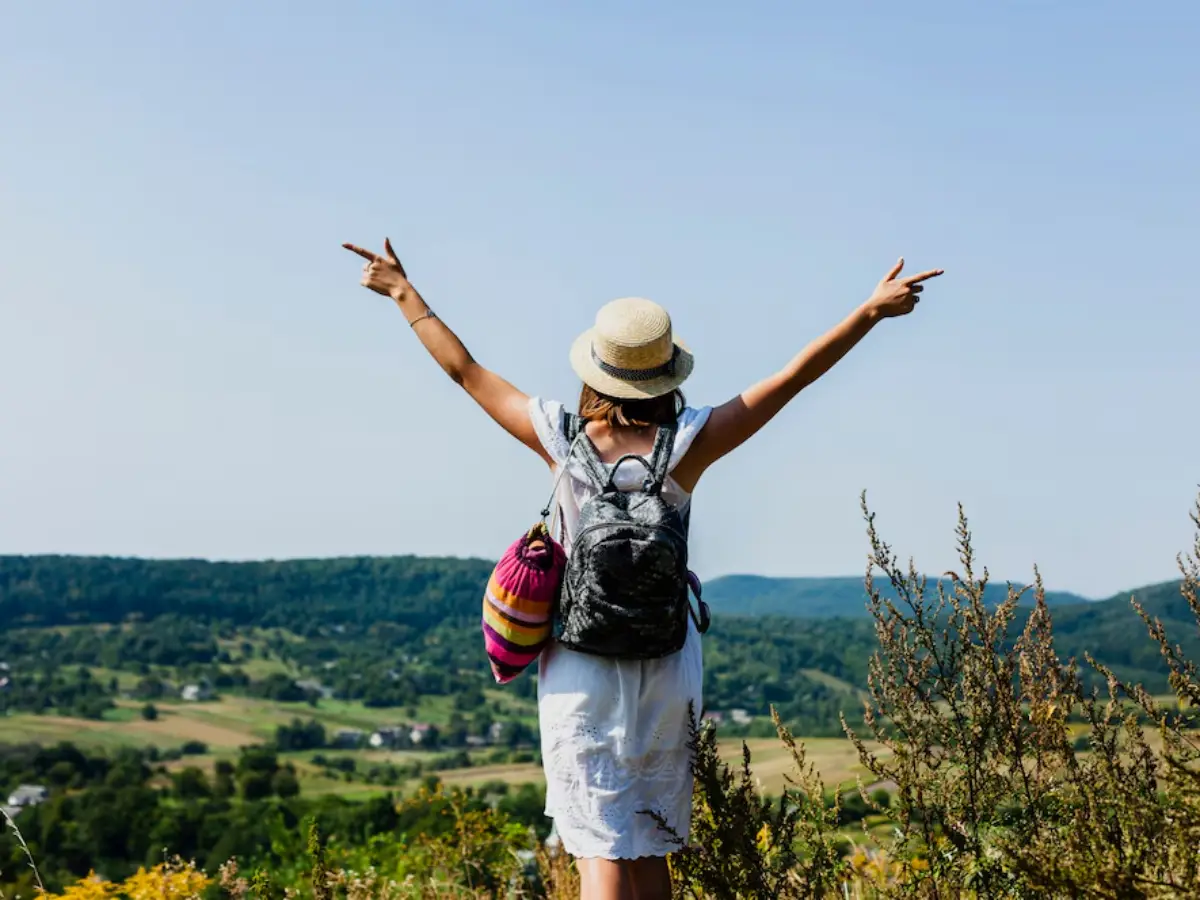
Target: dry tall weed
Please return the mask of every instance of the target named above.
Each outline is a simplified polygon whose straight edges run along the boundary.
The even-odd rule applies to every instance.
[[[867,586],[879,644],[869,667],[869,698],[864,715],[867,731],[887,752],[873,751],[853,728],[842,722],[864,765],[875,777],[895,782],[897,835],[889,849],[905,871],[891,894],[934,897],[1174,898],[1199,896],[1200,782],[1196,737],[1163,712],[1142,687],[1122,684],[1109,670],[1089,660],[1109,680],[1106,694],[1085,690],[1076,662],[1057,655],[1040,576],[1035,571],[1034,606],[1022,628],[1015,627],[1021,593],[1010,586],[1005,601],[995,608],[984,602],[988,573],[977,566],[967,521],[961,510],[958,527],[959,571],[931,586],[912,564],[903,569],[889,545],[880,538],[864,501],[871,552]],[[1145,618],[1167,661],[1179,704],[1195,704],[1200,688],[1196,667],[1167,638],[1160,623]],[[1200,530],[1195,554],[1182,560],[1183,590],[1199,626]],[[1091,752],[1076,753],[1067,721],[1073,714],[1085,720]],[[1140,726],[1134,704],[1152,717],[1164,750],[1157,751]],[[879,573],[898,598],[893,601],[877,587]]]
[[[39,893],[43,895],[47,893],[35,860],[31,851],[16,823],[6,810],[0,807],[0,814],[3,818],[6,826],[14,837],[23,853],[33,876],[34,882]]]
[[[807,758],[802,743],[797,743],[772,710],[777,731],[792,758],[792,770],[783,793],[774,803],[764,797],[752,772],[750,751],[744,743],[742,764],[736,771],[720,759],[715,728],[692,726],[693,773],[695,778],[691,832],[686,846],[675,836],[681,848],[671,859],[678,897],[756,898],[809,898],[829,896],[840,886],[844,869],[836,834],[839,805],[827,805],[823,781]],[[670,828],[660,819],[660,828]]]

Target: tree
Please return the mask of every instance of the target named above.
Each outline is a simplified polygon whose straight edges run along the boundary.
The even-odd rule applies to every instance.
[[[215,796],[222,798],[232,797],[236,793],[235,774],[235,767],[227,760],[218,760],[214,768],[215,778],[213,792]]]
[[[248,802],[265,799],[274,793],[274,776],[264,772],[246,772],[239,777],[239,785],[242,798]]]
[[[203,771],[194,767],[188,767],[173,777],[175,795],[182,800],[196,800],[208,798],[212,792],[208,780]]]
[[[272,780],[273,792],[278,796],[286,799],[299,795],[301,789],[300,784],[293,769],[289,767],[277,772]]]
[[[326,747],[327,737],[325,728],[319,721],[313,720],[304,723],[298,718],[291,721],[290,725],[281,725],[276,728],[275,746],[281,751],[296,751],[320,749]]]
[[[159,714],[156,706],[152,703],[148,703],[141,708],[141,715],[143,719],[150,722],[157,721]]]

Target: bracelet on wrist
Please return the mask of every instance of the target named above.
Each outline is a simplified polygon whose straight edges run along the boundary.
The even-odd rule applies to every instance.
[[[425,319],[438,318],[432,309],[427,309],[424,313],[408,321],[409,327],[414,327],[419,322]]]

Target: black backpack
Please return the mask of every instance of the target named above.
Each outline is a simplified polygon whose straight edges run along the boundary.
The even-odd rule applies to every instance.
[[[688,570],[688,519],[663,499],[660,493],[667,476],[676,429],[672,426],[658,428],[650,460],[632,454],[622,457],[608,473],[578,416],[568,416],[566,424],[573,456],[578,459],[599,493],[583,505],[567,564],[556,617],[557,641],[570,649],[600,656],[633,659],[661,658],[681,650],[686,640],[690,614],[703,634],[710,622],[706,605],[700,600],[700,616],[696,618],[689,599],[689,584],[699,588]],[[613,482],[619,466],[628,461],[639,462],[648,470],[639,491],[620,492]]]

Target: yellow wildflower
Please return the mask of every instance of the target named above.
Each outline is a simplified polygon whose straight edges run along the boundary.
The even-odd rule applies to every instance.
[[[61,895],[46,895],[46,900],[106,900],[115,890],[116,886],[99,878],[94,872],[90,872],[88,876],[66,887]]]
[[[213,882],[191,864],[175,864],[169,865],[164,863],[156,866],[152,869],[139,868],[138,872],[125,881],[119,888],[119,893],[132,900],[190,900],[198,897]]]
[[[770,828],[765,822],[757,834],[756,840],[759,850],[763,852],[769,850],[772,844],[772,838]]]

